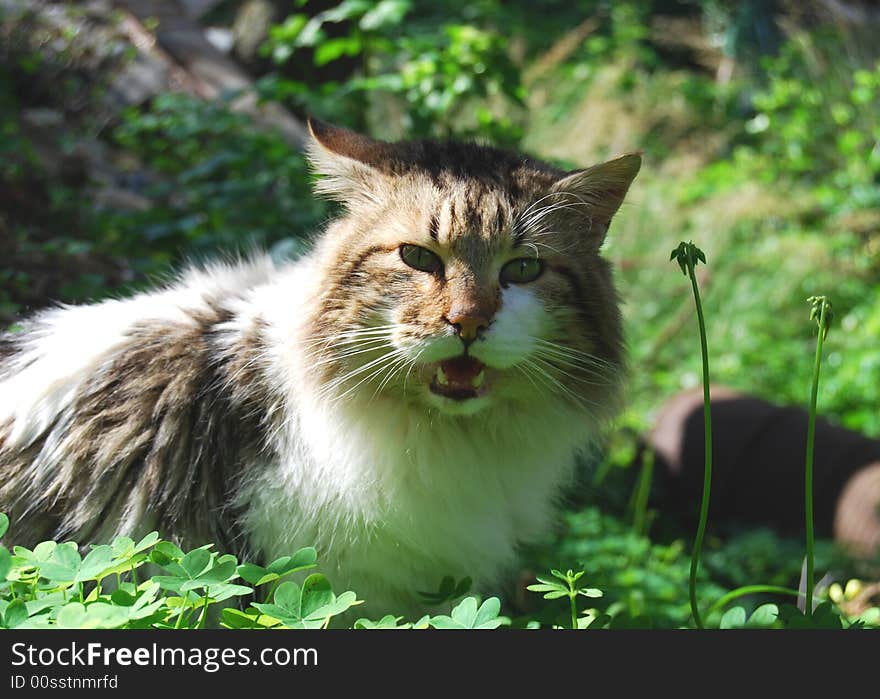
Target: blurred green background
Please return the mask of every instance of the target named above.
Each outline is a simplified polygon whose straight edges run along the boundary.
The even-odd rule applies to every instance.
[[[574,168],[641,148],[645,165],[611,230],[605,251],[618,270],[633,370],[628,403],[586,502],[573,509],[559,537],[533,553],[535,563],[563,567],[583,564],[615,614],[650,625],[675,625],[687,619],[687,560],[690,534],[663,527],[663,511],[633,512],[635,435],[649,428],[663,399],[700,381],[699,347],[689,286],[668,255],[680,240],[693,239],[710,258],[700,273],[715,381],[785,404],[807,403],[815,339],[805,298],[818,292],[833,298],[837,324],[829,336],[820,397],[820,411],[842,425],[880,438],[880,62],[880,12],[870,3],[840,0],[649,0],[638,2],[596,0],[330,1],[27,2],[0,0],[0,324],[7,325],[49,303],[93,300],[149,285],[184,261],[259,247],[294,254],[333,211],[310,196],[310,177],[301,154],[303,117],[312,114],[383,138],[474,137]],[[764,530],[709,540],[703,581],[708,594],[751,582],[796,585],[803,548]],[[829,543],[821,565],[837,560]],[[792,483],[792,499],[801,499],[802,486]]]

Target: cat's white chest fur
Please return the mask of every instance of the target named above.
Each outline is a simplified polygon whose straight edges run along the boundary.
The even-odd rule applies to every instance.
[[[307,545],[317,546],[321,567],[338,589],[354,589],[374,613],[418,611],[417,591],[436,589],[444,575],[473,578],[478,589],[493,586],[515,563],[516,546],[546,532],[551,523],[557,493],[572,475],[576,451],[590,435],[560,414],[452,419],[375,401],[332,416],[318,413],[297,417],[289,453],[247,488],[245,525],[250,541],[271,559]]]

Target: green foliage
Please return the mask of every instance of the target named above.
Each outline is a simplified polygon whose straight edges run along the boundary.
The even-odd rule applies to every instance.
[[[725,612],[720,621],[719,628],[724,629],[751,628],[779,628],[779,609],[776,604],[769,603],[760,606],[749,615],[743,607],[734,607]]]
[[[117,143],[136,155],[142,165],[163,176],[145,184],[145,194],[161,204],[143,212],[121,215],[106,211],[101,223],[106,237],[115,244],[118,251],[135,257],[146,248],[150,256],[141,262],[149,272],[176,259],[180,250],[188,250],[190,255],[205,256],[209,251],[265,248],[284,239],[301,236],[315,229],[326,208],[311,196],[311,180],[303,155],[276,133],[255,127],[250,117],[230,111],[229,103],[233,96],[212,103],[182,95],[169,94],[158,97],[147,112],[129,109],[113,135]]]
[[[584,575],[584,571],[574,572],[570,569],[564,574],[554,568],[551,572],[552,578],[537,576],[538,584],[529,585],[527,589],[534,592],[543,593],[543,598],[548,600],[569,597],[571,617],[571,628],[576,631],[579,627],[579,623],[576,602],[578,596],[583,596],[589,598],[597,598],[602,596],[602,591],[595,588],[590,588],[578,583],[579,579]]]
[[[376,621],[363,618],[357,620],[354,625],[354,629],[369,630],[385,630],[417,628],[427,628],[427,622],[419,622],[423,625],[414,625],[407,622],[403,622],[403,617],[391,615],[387,615]]]
[[[681,242],[676,248],[672,250],[670,257],[670,261],[675,260],[679,265],[683,275],[687,276],[696,266],[700,262],[706,265],[706,258],[704,252],[697,247],[691,242]]]
[[[263,566],[239,562],[230,554],[219,554],[210,544],[185,552],[154,532],[137,542],[120,536],[109,545],[93,545],[84,557],[74,542],[43,541],[32,550],[15,545],[12,554],[0,545],[0,628],[76,628],[193,629],[219,625],[231,629],[317,629],[346,624],[356,629],[492,629],[511,624],[510,618],[502,615],[500,599],[466,597],[447,615],[426,616],[411,622],[391,613],[377,620],[358,618],[352,625],[350,613],[361,602],[353,591],[336,594],[324,574],[312,573],[298,581],[291,576],[316,568],[317,559],[314,548],[305,548]],[[681,625],[687,618],[687,563],[679,543],[667,548],[651,543],[611,517],[589,510],[569,518],[571,528],[555,555],[567,556],[576,550],[589,556],[583,571],[553,571],[528,587],[555,606],[557,600],[568,597],[570,604],[565,624],[558,623],[549,607],[529,620],[517,620],[516,625],[535,629],[541,623],[557,628],[594,629]],[[709,614],[710,622],[723,628],[747,627],[800,628],[806,623],[795,607],[763,604],[749,616],[744,607]],[[818,607],[812,623],[821,628],[878,626],[880,614],[863,614],[861,618],[849,618],[828,601]],[[575,599],[601,600],[601,606],[576,611]],[[137,571],[149,565],[162,571],[139,582]],[[606,581],[609,594],[581,582],[587,574],[592,581]],[[703,596],[717,595],[717,588],[707,583],[700,588]],[[466,588],[450,579],[455,592]],[[0,515],[0,533],[9,520]],[[445,578],[439,589],[446,592],[450,585]],[[211,611],[215,604],[220,607],[219,615]],[[735,598],[728,594],[722,604]],[[843,592],[834,598],[843,601]]]
[[[326,628],[331,618],[345,612],[351,607],[359,603],[354,592],[346,592],[338,596],[333,593],[329,580],[319,572],[307,577],[301,587],[292,581],[282,583],[276,588],[272,603],[268,604],[253,603],[253,607],[263,614],[253,615],[254,625],[270,628],[279,624],[285,628],[298,629],[309,629]]]
[[[812,34],[802,34],[786,44],[778,57],[764,59],[764,67],[767,72],[767,86],[754,95],[753,103],[757,113],[746,125],[746,131],[752,135],[757,145],[760,169],[767,180],[782,175],[803,179],[814,184],[820,201],[831,207],[876,205],[880,203],[874,183],[880,171],[880,153],[872,146],[880,137],[880,129],[874,116],[880,106],[880,62],[869,68],[851,67],[838,59],[846,53],[839,38],[822,29]]]
[[[782,605],[779,610],[779,620],[783,622],[787,628],[798,629],[839,629],[844,628],[844,623],[838,611],[834,609],[830,602],[821,603],[813,610],[811,615],[806,615],[793,605]]]
[[[823,401],[826,411],[851,427],[880,435],[877,412],[878,356],[868,338],[876,335],[876,322],[870,332],[861,324],[876,317],[876,211],[858,189],[833,184],[837,197],[833,207],[822,193],[838,170],[863,167],[869,148],[845,156],[835,145],[840,129],[801,129],[816,157],[809,172],[795,173],[783,146],[795,137],[784,130],[789,108],[773,107],[773,126],[756,132],[748,119],[765,106],[760,96],[781,81],[790,83],[792,100],[812,91],[815,106],[800,108],[802,122],[826,119],[832,94],[852,101],[855,80],[866,85],[869,68],[854,65],[851,52],[844,57],[838,38],[818,36],[809,43],[795,39],[785,51],[802,56],[797,62],[777,58],[778,69],[760,80],[739,75],[727,86],[698,81],[688,129],[697,129],[712,118],[713,103],[734,94],[740,114],[724,111],[713,135],[734,132],[729,148],[713,154],[707,165],[672,182],[646,183],[632,214],[622,213],[621,218],[630,221],[643,209],[642,220],[609,236],[611,254],[625,265],[623,285],[629,300],[628,325],[637,373],[631,393],[638,402],[631,411],[639,416],[651,415],[663,397],[700,380],[688,367],[696,365],[696,345],[687,346],[683,333],[674,332],[682,301],[678,289],[651,270],[659,260],[649,255],[655,234],[668,228],[670,239],[692,230],[713,236],[715,264],[710,278],[712,297],[706,303],[713,320],[709,342],[716,348],[715,377],[722,382],[782,402],[803,402],[803,382],[794,379],[810,371],[802,343],[786,341],[786,337],[798,337],[799,300],[818,280],[834,289],[839,308],[847,310],[849,336],[829,354],[829,363],[836,363],[834,375],[828,378]],[[779,201],[778,207],[752,216],[744,210],[729,210],[755,181]],[[857,235],[850,234],[845,221],[828,217],[864,208],[867,227]],[[862,140],[869,144],[876,108],[863,108],[857,114]],[[651,140],[645,147],[659,170],[670,144]],[[632,98],[621,97],[621,114],[651,96],[644,93]],[[657,226],[665,211],[674,215],[668,225]],[[876,176],[863,180],[876,193]],[[651,207],[651,195],[664,202]],[[792,211],[787,202],[806,208]]]
[[[9,243],[0,238],[0,252],[8,245],[13,256],[11,266],[0,265],[0,322],[26,305],[46,300],[32,297],[41,290],[53,299],[68,301],[99,300],[125,281],[138,288],[188,261],[198,261],[224,254],[247,254],[259,249],[277,249],[282,257],[301,252],[306,234],[316,231],[327,212],[327,205],[311,195],[311,176],[302,153],[274,131],[257,126],[251,119],[230,109],[231,96],[210,103],[177,93],[157,96],[148,109],[128,109],[110,135],[114,146],[124,149],[131,171],[120,175],[127,189],[139,202],[136,208],[92,207],[82,188],[51,180],[38,164],[19,158],[21,165],[5,179],[0,172],[0,191],[28,192],[17,196],[32,199],[28,207],[9,212]],[[18,151],[26,152],[29,141],[24,136],[18,137]]]
[[[84,557],[75,542],[44,541],[29,549],[15,545],[12,554],[0,544],[0,628],[38,628],[195,629],[218,625],[232,629],[323,629],[335,621],[341,624],[352,609],[363,602],[351,590],[336,595],[327,577],[315,571],[299,581],[291,577],[317,567],[316,549],[307,547],[262,566],[251,563],[239,563],[233,555],[214,552],[211,544],[186,552],[153,532],[137,542],[127,537],[117,537],[110,545],[92,545]],[[511,622],[500,614],[500,600],[493,596],[480,603],[476,597],[466,597],[448,615],[426,616],[414,622],[402,622],[403,617],[388,615],[378,620],[358,619],[352,627],[362,629],[450,628],[493,629]],[[437,604],[462,595],[471,587],[468,578],[457,584],[445,578],[436,596],[445,595]],[[145,566],[162,570],[139,583],[137,571]],[[5,535],[9,522],[7,515],[0,513],[0,539]],[[211,613],[214,605],[222,607],[218,616]]]
[[[254,564],[246,563],[238,567],[238,574],[251,585],[259,586],[279,580],[286,575],[315,567],[317,559],[317,551],[311,547],[300,549],[294,556],[284,556],[272,562],[265,568]]]
[[[678,539],[670,543],[656,543],[643,534],[634,532],[629,523],[593,505],[579,511],[566,514],[563,527],[555,541],[545,543],[531,553],[532,565],[539,569],[550,569],[560,560],[576,562],[591,586],[602,591],[604,595],[594,603],[596,613],[610,615],[612,627],[621,627],[633,624],[651,628],[674,628],[685,626],[690,615],[688,596],[689,561],[683,540]],[[570,610],[560,610],[558,603],[551,603],[533,616],[548,625],[570,626]],[[721,596],[723,589],[713,582],[701,571],[698,587],[699,599],[711,599]]]
[[[708,548],[703,557],[703,565],[712,579],[724,586],[740,588],[757,582],[781,587],[796,583],[801,573],[803,550],[803,541],[799,539],[783,538],[767,528],[755,528],[732,535],[721,544],[717,542],[715,546]],[[815,552],[816,567],[820,570],[845,570],[848,564],[829,540],[817,540]]]
[[[466,577],[456,583],[454,578],[450,576],[446,576],[442,580],[438,590],[433,592],[427,592],[419,591],[418,593],[424,602],[430,605],[439,605],[456,600],[463,596],[471,589],[472,583],[471,578]]]
[[[880,412],[875,407],[880,404],[880,354],[877,350],[876,338],[880,335],[880,305],[872,301],[880,294],[880,284],[864,289],[863,300],[852,303],[840,322],[841,328],[846,331],[845,340],[831,343],[828,362],[835,370],[824,379],[823,397],[824,411],[834,413],[846,427],[876,436],[880,435]],[[841,360],[845,351],[846,361]]]
[[[658,64],[659,57],[649,41],[652,9],[649,3],[627,2],[610,3],[608,14],[606,31],[593,35],[585,41],[584,48],[587,55],[593,62],[608,61],[622,58],[627,62],[639,64],[643,67],[652,68]],[[621,89],[627,89],[633,84],[625,77],[620,84]]]
[[[474,597],[467,597],[453,609],[450,616],[442,615],[430,618],[429,622],[432,627],[439,629],[480,629],[485,630],[494,629],[510,623],[509,619],[499,615],[501,605],[498,597],[490,597],[480,605]]]
[[[288,98],[321,116],[361,127],[366,126],[365,116],[379,103],[387,111],[391,102],[402,112],[402,131],[410,136],[457,137],[484,137],[501,144],[515,145],[521,136],[521,126],[509,115],[512,107],[521,106],[524,94],[519,71],[509,56],[505,34],[491,24],[499,8],[476,4],[467,24],[441,20],[429,7],[404,0],[382,0],[376,3],[363,0],[347,0],[312,17],[295,13],[273,29],[262,50],[281,66],[308,52],[315,68],[356,59],[356,68],[343,80],[325,81],[315,90],[303,80],[274,75],[263,81],[264,95],[283,99]],[[379,116],[379,130],[385,120]]]

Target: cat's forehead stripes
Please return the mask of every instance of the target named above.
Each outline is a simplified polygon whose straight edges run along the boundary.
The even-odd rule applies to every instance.
[[[503,245],[509,237],[512,220],[510,196],[506,193],[497,189],[466,184],[454,190],[442,192],[436,210],[429,219],[429,231],[432,239],[445,248],[460,254],[471,254],[484,253]]]

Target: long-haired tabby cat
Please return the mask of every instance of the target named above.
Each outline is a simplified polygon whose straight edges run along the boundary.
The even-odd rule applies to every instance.
[[[435,589],[443,575],[472,576],[478,589],[489,589],[513,568],[517,546],[548,531],[559,493],[571,480],[577,455],[618,408],[623,358],[621,323],[609,264],[598,254],[610,222],[641,164],[637,154],[569,173],[511,152],[471,144],[426,142],[385,143],[313,120],[310,157],[318,174],[317,192],[342,202],[344,210],[300,260],[279,266],[266,258],[189,270],[170,286],[127,299],[42,311],[0,342],[0,510],[10,513],[18,544],[68,537],[83,543],[157,530],[190,546],[212,541],[251,559],[271,559],[305,545],[316,545],[325,571],[338,587],[351,586],[374,611],[419,611],[417,590]]]

